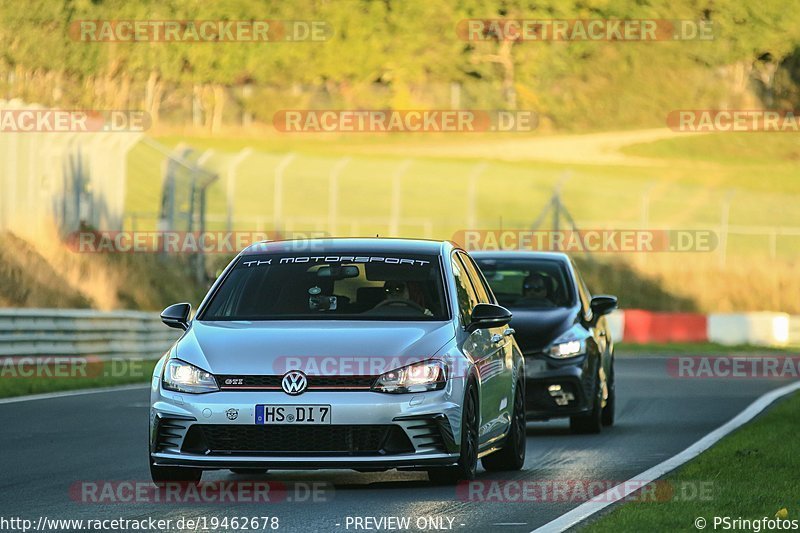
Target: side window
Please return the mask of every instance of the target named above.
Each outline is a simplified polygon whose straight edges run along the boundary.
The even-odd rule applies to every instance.
[[[494,303],[491,295],[491,291],[487,288],[486,283],[471,258],[464,253],[458,252],[457,254],[464,266],[465,270],[472,281],[479,303]]]
[[[471,314],[474,307],[478,302],[477,297],[463,266],[454,254],[451,258],[452,269],[456,285],[456,293],[458,307],[462,325],[467,325],[471,320]]]

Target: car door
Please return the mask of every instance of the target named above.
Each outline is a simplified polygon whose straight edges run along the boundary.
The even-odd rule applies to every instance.
[[[490,410],[491,404],[486,397],[489,392],[490,385],[484,377],[491,356],[497,348],[491,343],[491,334],[486,329],[478,329],[466,335],[460,349],[473,363],[477,372],[480,383],[479,399],[480,407],[480,429],[484,427],[484,420],[490,420],[495,416]],[[463,264],[453,252],[451,256],[451,267],[455,283],[457,304],[459,312],[459,319],[461,327],[466,329],[471,321],[472,310],[479,301]],[[458,378],[466,379],[467,375],[465,371],[459,370]],[[479,439],[481,443],[485,442],[483,432],[479,430]]]
[[[483,393],[481,404],[484,413],[481,434],[488,440],[504,435],[510,422],[510,412],[513,403],[510,396],[512,367],[510,363],[512,345],[508,325],[480,330],[484,353],[479,370],[481,376]],[[464,252],[457,252],[456,255],[469,281],[478,303],[495,303],[472,260]]]
[[[608,340],[607,323],[604,316],[595,316],[591,309],[591,295],[576,265],[572,263],[572,269],[575,275],[578,294],[581,302],[584,322],[591,335],[595,345],[597,354],[595,364],[591,365],[592,371],[598,374],[603,390],[603,395],[604,401],[608,396],[608,377],[610,370],[610,359],[607,354]],[[590,355],[587,359],[587,364],[590,364],[592,360],[591,355],[592,351],[591,346],[586,346]]]

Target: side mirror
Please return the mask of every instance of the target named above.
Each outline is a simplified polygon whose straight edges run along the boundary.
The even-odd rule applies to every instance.
[[[593,314],[598,316],[607,314],[616,309],[618,305],[618,301],[617,297],[608,295],[600,295],[592,297],[590,305]]]
[[[184,330],[188,329],[189,316],[191,312],[191,305],[188,303],[177,303],[168,307],[162,311],[160,317],[163,323],[172,328],[179,328]]]
[[[470,332],[480,329],[484,329],[503,326],[509,323],[512,317],[512,313],[507,309],[501,306],[492,304],[480,303],[475,306],[472,311],[472,318],[470,323],[466,329]]]

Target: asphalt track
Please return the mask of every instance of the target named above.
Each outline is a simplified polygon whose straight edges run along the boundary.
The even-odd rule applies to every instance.
[[[238,475],[225,471],[205,473],[203,481],[270,481],[287,491],[273,493],[277,501],[266,503],[172,503],[134,502],[94,503],[81,501],[80,482],[148,481],[146,441],[147,435],[148,390],[144,388],[4,404],[0,404],[0,517],[22,517],[36,521],[41,517],[68,519],[158,518],[168,519],[276,516],[282,531],[375,531],[373,522],[357,527],[352,517],[410,517],[410,531],[419,531],[416,520],[434,517],[453,531],[529,532],[582,503],[574,495],[543,498],[536,492],[532,501],[492,503],[468,500],[466,491],[429,485],[425,473],[410,472],[360,473],[349,471],[277,471],[262,475]],[[579,436],[569,434],[566,420],[529,424],[526,469],[510,474],[479,472],[479,481],[522,480],[565,482],[572,480],[623,482],[680,451],[735,416],[761,394],[786,384],[787,380],[725,379],[682,379],[669,376],[665,357],[617,358],[618,401],[617,424],[599,435]],[[316,483],[318,502],[308,502],[307,484]]]

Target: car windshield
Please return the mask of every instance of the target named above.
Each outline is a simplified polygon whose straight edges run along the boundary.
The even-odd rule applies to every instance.
[[[506,260],[484,259],[476,259],[500,304],[507,307],[545,309],[571,306],[574,300],[572,288],[566,267],[561,261],[542,259],[512,259]]]
[[[376,254],[328,253],[328,255],[264,254],[242,256],[216,292],[200,319],[205,320],[337,319],[360,320],[446,320],[448,316],[438,256],[394,254]]]

